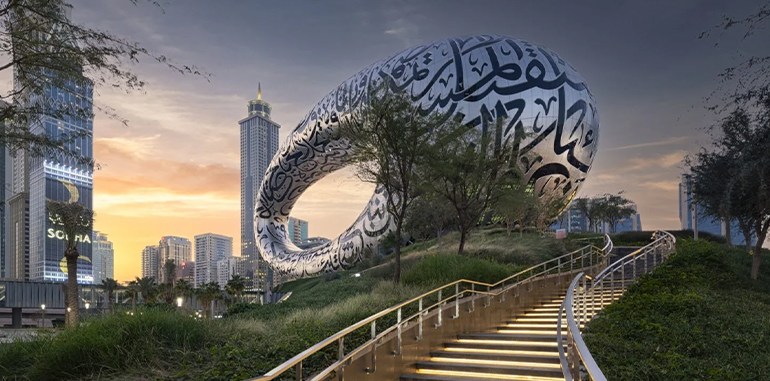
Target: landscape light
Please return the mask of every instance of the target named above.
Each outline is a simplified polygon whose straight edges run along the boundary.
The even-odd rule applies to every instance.
[[[356,277],[360,277],[362,275],[360,273],[356,273],[352,276]]]
[[[90,308],[90,303],[88,302],[85,303],[85,308],[88,309]]]
[[[180,296],[181,297],[177,297],[176,301],[177,303],[177,307],[182,307],[183,302],[183,298]]]
[[[44,310],[45,310],[46,307],[45,304],[41,304],[41,309]]]

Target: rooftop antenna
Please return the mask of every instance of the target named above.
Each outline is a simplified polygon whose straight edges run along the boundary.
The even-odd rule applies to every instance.
[[[258,82],[258,93],[257,100],[262,100],[261,85],[262,84]]]

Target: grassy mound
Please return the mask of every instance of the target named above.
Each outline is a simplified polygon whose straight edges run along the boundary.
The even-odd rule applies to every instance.
[[[219,381],[251,378],[270,370],[310,346],[348,326],[386,308],[437,286],[461,278],[495,282],[514,273],[521,268],[564,253],[569,243],[552,239],[529,236],[508,235],[503,231],[488,230],[474,233],[464,255],[452,254],[453,236],[443,237],[440,248],[430,242],[414,246],[405,255],[402,284],[398,286],[387,280],[393,272],[386,264],[355,278],[345,273],[289,282],[280,291],[293,291],[292,296],[281,304],[232,306],[225,318],[212,321],[198,321],[175,311],[141,309],[134,315],[116,314],[86,319],[82,328],[39,337],[30,341],[0,346],[0,378],[27,380],[206,380]],[[306,377],[336,360],[337,346],[333,345],[303,362]],[[369,328],[365,327],[346,341],[346,348],[353,348],[368,338]],[[395,316],[386,316],[377,322],[377,327],[386,327],[395,323]]]
[[[696,241],[684,240],[677,243],[677,253],[651,275],[644,276],[638,283],[630,287],[626,295],[608,308],[588,326],[586,342],[598,364],[609,379],[626,380],[770,380],[770,266],[770,254],[763,252],[764,265],[758,281],[750,280],[751,257],[743,250],[702,240]]]

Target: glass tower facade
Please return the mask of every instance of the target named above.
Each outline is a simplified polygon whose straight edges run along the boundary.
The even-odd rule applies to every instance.
[[[49,219],[46,206],[46,200],[50,200],[81,203],[87,208],[92,209],[93,171],[88,165],[80,163],[73,158],[49,154],[43,157],[29,156],[29,258],[30,280],[63,282],[67,279],[65,255],[65,234]],[[40,121],[32,124],[31,131],[37,134],[44,134],[56,138],[79,133],[84,135],[64,144],[66,148],[87,158],[93,158],[93,117],[83,119],[64,115],[59,119],[48,116],[43,117]],[[44,93],[43,100],[50,108],[61,108],[74,107],[92,115],[93,87],[68,82],[66,90],[48,85]],[[91,234],[76,238],[80,257],[78,263],[78,283],[93,283]]]
[[[259,88],[257,99],[249,101],[247,105],[248,116],[239,122],[240,130],[241,226],[241,256],[245,261],[245,277],[247,281],[247,290],[259,292],[269,291],[273,283],[273,276],[272,271],[266,262],[261,257],[255,243],[254,218],[254,203],[268,166],[279,147],[279,133],[280,125],[271,120],[271,105],[261,99],[261,88]]]

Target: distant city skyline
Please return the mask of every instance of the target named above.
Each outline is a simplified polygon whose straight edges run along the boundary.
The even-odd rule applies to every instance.
[[[282,125],[280,142],[323,95],[360,69],[403,48],[449,36],[489,32],[523,38],[560,52],[588,81],[599,105],[602,129],[597,158],[579,196],[624,190],[637,204],[646,229],[675,229],[680,226],[677,194],[683,156],[709,141],[701,128],[710,125],[715,117],[703,109],[703,98],[717,86],[717,73],[735,62],[736,47],[749,56],[763,45],[759,40],[740,41],[740,34],[728,33],[717,39],[697,40],[700,33],[721,21],[723,13],[740,17],[756,9],[755,1],[742,0],[726,3],[713,0],[686,2],[657,1],[630,3],[592,1],[585,4],[488,2],[468,13],[464,3],[452,1],[352,3],[337,1],[318,3],[266,3],[257,8],[245,3],[212,4],[200,1],[164,4],[164,13],[150,6],[76,0],[73,19],[142,42],[151,50],[171,56],[175,61],[200,65],[213,74],[209,83],[201,78],[177,76],[157,65],[139,65],[136,71],[149,82],[146,93],[124,94],[103,89],[95,99],[110,105],[131,122],[127,128],[101,114],[95,118],[94,154],[102,169],[95,174],[96,229],[108,231],[115,244],[117,279],[125,280],[140,272],[140,250],[162,231],[188,237],[212,229],[233,237],[240,237],[238,121],[243,117],[243,105],[255,98],[259,81],[269,95],[275,122]],[[353,221],[371,194],[372,187],[352,179],[349,170],[329,176],[307,191],[292,212],[310,222],[310,235],[335,237]],[[285,23],[286,19],[316,20],[304,23]],[[344,49],[328,49],[331,43]]]

